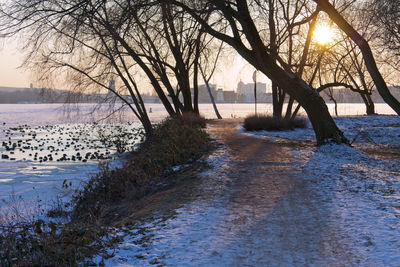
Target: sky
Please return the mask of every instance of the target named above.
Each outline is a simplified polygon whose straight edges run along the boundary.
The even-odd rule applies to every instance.
[[[0,43],[0,86],[11,87],[29,87],[32,82],[34,86],[35,84],[33,77],[27,69],[19,68],[22,63],[23,58],[23,54],[19,51],[17,42],[14,40]],[[253,83],[252,79],[254,68],[238,55],[236,55],[232,60],[228,59],[222,61],[221,67],[219,67],[211,80],[211,83],[217,84],[218,88],[223,88],[223,90],[236,90],[238,82],[242,81],[245,83]],[[258,72],[257,77],[257,82],[262,82],[267,83],[267,88],[270,88],[268,78]],[[66,88],[62,85],[57,85],[57,89]],[[204,84],[201,80],[198,84]],[[148,91],[152,91],[149,87]]]
[[[23,59],[23,55],[18,51],[17,47],[17,43],[14,41],[8,41],[1,44],[0,45],[0,86],[13,87],[29,87],[30,83],[32,82],[30,78],[29,71],[17,67],[21,65]]]

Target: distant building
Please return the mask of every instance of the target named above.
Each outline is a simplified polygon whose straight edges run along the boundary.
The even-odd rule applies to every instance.
[[[205,84],[198,86],[198,102],[201,103],[210,103],[211,101],[208,90]],[[209,84],[211,91],[211,93],[216,101],[217,101],[217,86],[214,84]]]
[[[225,102],[224,101],[224,96],[222,88],[219,88],[217,91],[217,93],[216,102],[221,103]]]
[[[225,104],[226,103],[235,103],[237,100],[237,93],[236,95],[235,91],[223,91],[223,96]]]
[[[238,100],[240,102],[245,102],[249,103],[250,102],[254,102],[254,83],[248,83],[246,84],[241,81],[240,81],[237,86],[237,90]],[[266,83],[257,82],[256,85],[257,102],[267,102],[266,85]]]

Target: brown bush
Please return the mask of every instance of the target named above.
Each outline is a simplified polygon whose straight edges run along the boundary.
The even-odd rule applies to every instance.
[[[161,124],[155,127],[154,131],[140,147],[137,152],[133,152],[129,163],[125,163],[123,167],[111,170],[105,165],[98,174],[90,179],[84,188],[75,195],[73,200],[75,205],[75,215],[82,216],[90,215],[96,217],[100,212],[104,204],[111,202],[120,201],[124,199],[138,199],[153,191],[161,181],[165,184],[167,175],[171,173],[172,167],[190,162],[200,157],[208,148],[209,143],[208,136],[205,131],[201,128],[203,119],[185,115],[177,118],[168,118]]]
[[[94,255],[108,256],[107,248],[112,247],[118,238],[109,233],[111,229],[98,224],[97,217],[108,204],[125,199],[132,199],[139,198],[155,190],[160,181],[167,184],[173,166],[184,164],[197,159],[208,149],[209,142],[207,134],[199,127],[204,125],[205,120],[191,115],[168,119],[154,129],[153,135],[147,138],[138,151],[133,153],[129,163],[125,163],[123,167],[112,170],[106,165],[102,166],[100,172],[89,180],[83,189],[77,192],[73,198],[73,215],[64,222],[47,222],[39,220],[6,226],[0,226],[0,266],[83,266],[94,265],[89,259]]]
[[[190,112],[186,112],[188,113],[184,113],[173,118],[173,120],[178,122],[183,125],[187,125],[193,127],[198,127],[205,128],[206,126],[206,120],[204,117],[197,114]]]
[[[256,115],[252,115],[245,118],[243,126],[247,131],[258,131],[262,130],[273,131],[292,130],[296,128],[307,128],[307,122],[305,118],[300,118],[298,117],[293,120],[289,120],[282,118],[278,118],[270,116],[262,115],[263,116]]]
[[[67,224],[51,222],[47,223],[40,219],[35,221],[22,223],[15,225],[0,226],[0,266],[83,266],[94,265],[89,262],[85,263],[86,259],[100,253],[107,257],[106,248],[112,246],[117,239],[108,235],[108,229],[94,224],[67,223]]]

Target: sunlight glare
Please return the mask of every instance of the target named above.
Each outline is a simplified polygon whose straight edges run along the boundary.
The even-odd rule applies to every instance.
[[[313,33],[313,37],[316,43],[320,45],[324,46],[333,41],[334,34],[332,29],[330,26],[326,25],[320,25],[316,27]]]

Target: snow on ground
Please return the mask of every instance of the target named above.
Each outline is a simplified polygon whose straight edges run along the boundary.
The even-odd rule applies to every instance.
[[[338,238],[343,246],[351,249],[350,253],[357,256],[359,266],[400,266],[400,260],[400,170],[400,159],[379,159],[353,148],[343,145],[326,145],[318,148],[304,148],[297,151],[300,157],[308,159],[303,168],[304,176],[314,183],[315,190],[330,198],[330,203],[326,208],[330,210],[329,220],[330,224],[340,226]]]
[[[370,144],[381,144],[385,146],[400,146],[400,133],[399,129],[400,125],[400,119],[398,116],[382,115],[374,115],[370,116],[359,116],[337,117],[333,117],[338,127],[343,131],[345,135],[353,145]],[[315,141],[315,135],[313,130],[309,124],[309,127],[304,129],[296,129],[292,131],[260,131],[249,133],[255,136],[262,137],[266,136],[276,138],[277,141],[293,140],[309,142]],[[243,128],[239,128],[241,133],[248,134]]]
[[[351,248],[352,255],[357,255],[359,266],[400,266],[400,118],[396,116],[375,116],[335,117],[336,123],[352,143],[354,147],[343,145],[325,145],[320,147],[308,146],[298,146],[293,149],[296,156],[304,161],[303,172],[305,177],[314,183],[315,190],[331,198],[330,204],[326,208],[330,210],[329,220],[331,224],[340,226],[342,245]],[[314,137],[312,128],[281,132],[268,132],[264,131],[248,133],[259,137],[285,143],[293,141],[312,142]],[[244,132],[243,127],[239,131]]]
[[[61,163],[48,163],[44,165],[40,163],[18,161],[16,162],[0,162],[1,173],[0,186],[0,223],[4,224],[9,223],[16,223],[20,221],[29,221],[35,217],[42,217],[49,208],[55,208],[62,202],[66,202],[70,200],[73,190],[82,186],[82,183],[94,174],[98,172],[98,164],[94,163],[85,164]],[[67,189],[62,187],[65,180],[68,185],[72,185]]]
[[[33,216],[39,216],[62,201],[69,201],[73,190],[82,186],[83,182],[99,171],[99,163],[109,162],[110,167],[119,166],[120,160],[110,162],[118,156],[116,146],[123,147],[128,150],[132,150],[141,141],[143,134],[139,123],[135,122],[112,123],[97,123],[93,121],[93,116],[84,116],[84,109],[87,113],[91,110],[89,105],[82,105],[80,112],[81,118],[75,113],[66,118],[62,105],[50,104],[44,105],[0,105],[0,223],[13,222],[29,219]]]
[[[300,259],[296,264],[305,265],[307,261],[313,266],[400,266],[400,158],[398,153],[400,146],[400,119],[395,116],[373,116],[334,118],[349,140],[354,141],[354,147],[343,145],[326,145],[319,147],[313,146],[314,135],[311,128],[285,132],[261,132],[245,133],[286,145],[283,149],[289,149],[293,160],[292,164],[300,169],[300,183],[314,195],[298,206],[306,205],[300,215],[310,219],[308,228],[321,227],[314,219],[323,216],[320,220],[326,228],[319,235],[320,240],[314,240],[309,245],[319,245],[314,249],[321,254],[301,255],[302,251],[292,251],[291,246],[279,249],[280,240],[285,233],[275,232],[280,227],[279,223],[282,218],[273,219],[274,213],[268,213],[267,218],[271,221],[268,225],[276,228],[266,230],[263,226],[259,233],[269,232],[268,236],[248,236],[239,240],[232,234],[236,228],[240,233],[242,223],[247,225],[257,218],[262,218],[264,214],[259,214],[242,222],[241,214],[231,213],[225,208],[230,202],[231,193],[229,189],[231,182],[224,174],[231,164],[226,150],[222,147],[209,159],[212,168],[201,175],[204,179],[201,191],[196,198],[176,210],[172,215],[155,214],[149,221],[144,221],[132,227],[123,228],[119,234],[123,236],[123,241],[113,252],[114,256],[104,261],[107,266],[142,266],[162,264],[168,266],[231,266],[240,263],[250,266],[265,264],[269,266],[281,266]],[[261,252],[263,247],[277,257],[267,259]],[[306,204],[314,201],[322,202],[315,206],[323,210],[314,210]],[[369,154],[360,149],[368,148]],[[379,153],[383,149],[390,154]],[[94,261],[99,262],[102,257],[97,257]],[[285,200],[279,205],[288,205]],[[317,258],[322,254],[328,258]],[[298,229],[307,228],[306,224]],[[247,242],[256,242],[253,246]]]
[[[306,182],[315,192],[319,192],[321,198],[330,198],[325,207],[329,212],[326,220],[332,225],[339,226],[335,233],[344,245],[357,260],[354,265],[365,266],[400,266],[400,120],[398,116],[387,116],[349,117],[339,117],[334,120],[353,144],[353,148],[346,146],[328,145],[317,148],[313,146],[314,134],[311,128],[285,132],[259,132],[250,134],[276,143],[293,144],[291,148],[296,166],[300,166]],[[106,266],[137,266],[160,262],[176,266],[181,264],[192,265],[203,263],[210,265],[226,266],[229,262],[233,264],[234,254],[219,255],[223,247],[229,244],[229,240],[217,240],[224,230],[215,228],[215,222],[224,222],[225,215],[235,221],[235,214],[226,214],[226,205],[229,201],[229,185],[231,181],[223,174],[230,165],[229,156],[223,147],[208,159],[212,168],[202,175],[212,177],[205,180],[202,196],[176,210],[172,217],[155,216],[153,221],[142,223],[135,228],[123,229],[118,234],[124,235],[124,242],[114,251],[115,257],[105,260]],[[21,154],[0,150],[1,154],[6,154],[10,157],[15,157],[16,161],[0,160],[0,215],[0,221],[4,220],[18,212],[23,218],[27,214],[38,213],[58,198],[69,200],[71,190],[62,189],[63,180],[71,181],[74,188],[98,170],[97,162],[39,162],[39,154],[47,152],[38,150],[38,161]],[[53,105],[31,105],[23,111],[18,105],[2,105],[0,109],[0,122],[7,122],[1,130],[27,124],[31,127],[71,123],[71,121],[60,121],[60,112],[53,112]],[[251,105],[220,104],[224,117],[243,116],[252,109]],[[157,120],[165,116],[165,112],[160,105],[154,104],[150,116]],[[5,137],[5,133],[0,133],[1,141],[14,143],[23,133]],[[202,108],[206,117],[213,117],[211,104]],[[192,248],[197,239],[203,239],[199,247]],[[343,105],[343,113],[353,113],[344,109],[353,108],[349,105]],[[195,231],[200,225],[205,232]],[[181,229],[190,229],[186,234]],[[232,250],[239,252],[240,246]],[[275,234],[269,242],[274,242]],[[213,250],[212,245],[220,247]],[[225,261],[215,262],[217,258]],[[167,239],[173,243],[165,243]],[[230,227],[237,227],[233,223]]]

